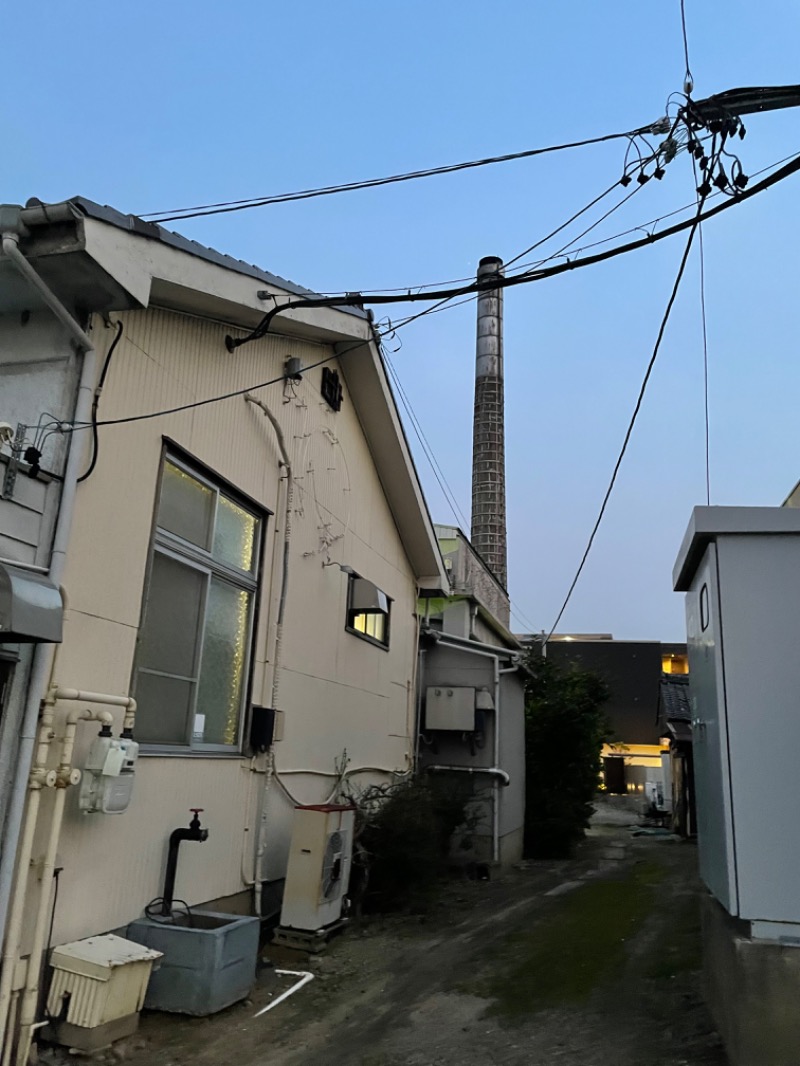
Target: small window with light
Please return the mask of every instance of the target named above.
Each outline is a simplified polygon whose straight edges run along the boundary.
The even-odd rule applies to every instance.
[[[347,624],[346,628],[356,636],[385,648],[389,647],[391,601],[386,594],[369,581],[353,573],[349,578]]]

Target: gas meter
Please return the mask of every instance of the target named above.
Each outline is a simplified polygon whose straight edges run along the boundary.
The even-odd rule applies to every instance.
[[[79,796],[79,809],[87,813],[121,814],[126,810],[131,800],[136,762],[138,758],[139,744],[130,737],[114,738],[108,725],[104,725],[92,744],[84,766]]]

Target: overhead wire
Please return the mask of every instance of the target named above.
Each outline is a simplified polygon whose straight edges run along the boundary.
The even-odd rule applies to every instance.
[[[534,157],[561,151],[584,147],[620,139],[631,140],[651,130],[655,123],[631,131],[614,133],[567,143],[526,150],[376,178],[302,190],[269,196],[197,205],[190,207],[169,209],[141,214],[139,217],[159,223],[233,212],[280,203],[284,203],[405,182]]]
[[[405,391],[388,352],[382,347],[383,357],[396,388],[402,404],[408,416],[412,428],[428,461],[437,482],[456,520],[466,532],[469,528],[469,522],[459,507],[455,494],[451,488],[444,473],[422,428],[412,404]]]
[[[441,491],[457,522],[465,533],[469,533],[470,523],[458,504],[457,498],[449,483],[417,416],[412,403],[403,386],[396,368],[388,352],[382,346],[382,354],[412,427]],[[534,631],[533,623],[527,619],[518,606],[510,606],[510,611],[525,628]]]
[[[492,286],[501,288],[530,283],[604,261],[665,239],[696,225],[696,218],[675,225],[658,233],[611,249],[607,252],[574,260],[570,262],[508,278],[492,279]],[[712,217],[784,180],[800,170],[800,151],[758,172],[774,171],[771,175],[710,210],[704,210],[699,217],[701,222]],[[97,421],[98,427],[131,423],[181,412],[241,395],[249,391],[282,382],[285,378],[281,376],[267,381],[171,408],[113,419]],[[413,294],[400,299],[376,301],[360,295],[347,298],[345,303],[325,299],[322,303],[314,300],[301,300],[279,307],[277,312],[312,306],[350,306],[361,300],[365,302],[407,302],[416,300]],[[451,293],[436,293],[429,297],[443,303],[445,299],[479,292],[485,285],[474,284]],[[91,422],[79,423],[59,420],[57,432],[66,432],[90,428]],[[419,315],[411,316],[408,322],[395,324],[381,335],[386,335],[403,327]],[[335,353],[310,365],[307,369],[312,369],[338,357]],[[364,341],[360,341],[344,351],[363,345]]]
[[[314,297],[277,305],[265,314],[259,324],[245,337],[226,336],[226,345],[230,352],[244,344],[266,335],[274,318],[279,314],[294,310],[333,307],[361,306],[365,303],[377,305],[382,304],[442,300],[482,291],[490,287],[504,289],[541,280],[602,262],[658,242],[695,227],[698,219],[689,219],[673,225],[658,233],[649,233],[641,238],[596,254],[572,260],[546,268],[533,270],[512,277],[492,276],[453,290],[442,290],[421,294],[410,293],[400,296],[373,296],[363,293],[353,294],[340,298]],[[724,202],[701,213],[700,221],[712,218],[784,180],[800,170],[800,157],[793,160],[763,180],[744,189],[739,188]]]
[[[710,439],[708,339],[705,288],[705,262],[704,239],[702,223],[698,223],[699,289],[702,331],[703,363],[704,429],[706,502],[710,506]],[[685,8],[685,0],[680,0],[680,13],[685,65],[685,87],[687,103],[691,103],[690,95],[693,89],[693,78],[690,67],[688,37]],[[696,186],[698,183],[697,160],[692,152],[692,166]],[[729,155],[723,148],[723,154]]]
[[[637,398],[633,413],[629,421],[620,451],[616,460],[609,483],[603,498],[600,509],[579,564],[557,616],[544,643],[551,639],[568,605],[582,573],[604,516],[643,401],[644,397],[661,345],[667,325],[680,287],[695,235],[700,224],[703,202],[701,197],[695,219],[691,227],[672,290],[660,324],[656,340]]]

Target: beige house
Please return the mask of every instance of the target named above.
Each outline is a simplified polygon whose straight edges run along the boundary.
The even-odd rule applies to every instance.
[[[0,760],[5,864],[0,870],[0,898],[6,934],[4,996],[24,979],[16,958],[36,949],[35,920],[52,905],[47,843],[58,833],[54,867],[60,870],[53,944],[123,927],[161,892],[168,836],[199,807],[209,840],[182,848],[175,895],[193,905],[219,902],[227,910],[274,911],[280,903],[293,805],[326,801],[346,775],[366,784],[410,772],[414,759],[418,596],[448,589],[447,576],[389,386],[371,320],[362,310],[301,309],[306,290],[131,216],[77,198],[64,204],[2,210],[5,255],[0,258],[0,423],[8,423],[0,458],[6,488],[0,501],[0,582],[37,583],[46,601],[63,592],[62,643],[0,642]],[[81,812],[66,770],[54,781],[69,711],[113,714],[112,733],[119,736],[129,696],[136,700],[134,736],[140,745],[129,806],[120,816]],[[284,301],[300,307],[276,318],[268,335],[230,354],[224,338],[247,334],[267,310]],[[52,744],[33,741],[31,712],[54,687]],[[99,722],[78,721],[72,767],[82,769]],[[75,321],[56,318],[32,272]],[[96,433],[89,426],[87,399],[96,398]],[[42,751],[47,758],[36,783],[29,776]],[[34,835],[25,854],[34,783]],[[15,851],[21,868],[12,880]]]

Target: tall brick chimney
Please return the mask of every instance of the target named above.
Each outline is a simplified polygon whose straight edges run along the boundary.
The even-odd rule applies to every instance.
[[[503,339],[502,330],[503,288],[483,289],[478,296],[477,315],[476,372],[473,437],[471,542],[503,586],[507,587],[507,529],[505,483]],[[503,275],[503,261],[497,257],[484,257],[479,263],[477,277],[479,281]]]

